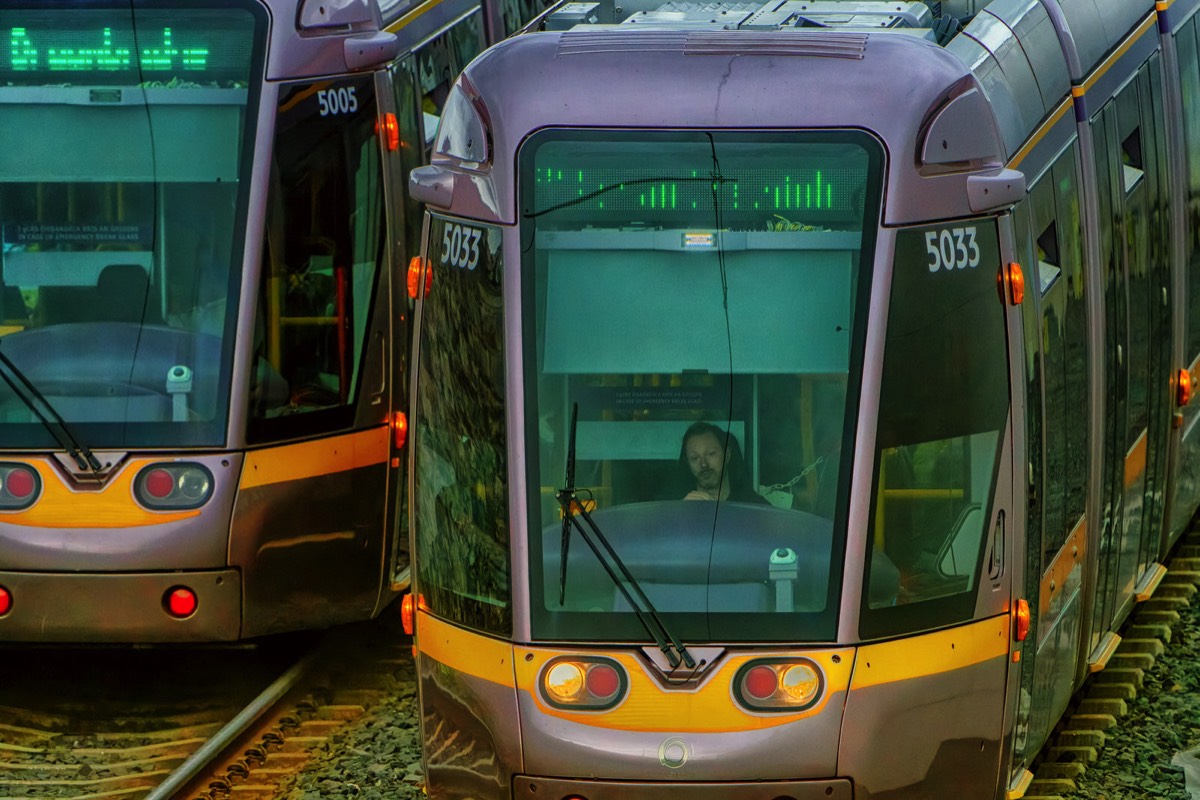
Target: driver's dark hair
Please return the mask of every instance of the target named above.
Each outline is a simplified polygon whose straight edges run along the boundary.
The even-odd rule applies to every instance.
[[[694,437],[707,434],[711,435],[728,450],[729,456],[724,470],[731,492],[743,491],[751,489],[740,444],[736,436],[709,422],[700,421],[692,424],[685,432],[681,443],[678,466],[680,480],[685,492],[695,487],[695,477],[692,473],[687,458],[687,444]]]

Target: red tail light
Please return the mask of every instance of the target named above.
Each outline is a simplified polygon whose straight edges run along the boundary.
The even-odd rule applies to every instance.
[[[4,587],[0,585],[0,617],[5,615],[12,609],[12,598],[10,592]]]
[[[752,660],[741,667],[734,677],[734,695],[742,706],[756,711],[791,712],[804,710],[812,707],[820,700],[824,687],[824,676],[818,665],[810,660],[801,658]]]
[[[198,601],[194,592],[186,587],[179,586],[166,590],[163,601],[164,607],[171,616],[182,619],[191,616],[197,609]]]
[[[12,511],[23,510],[33,505],[40,493],[41,479],[36,471],[24,464],[0,464],[0,511]]]
[[[212,496],[214,485],[213,477],[209,470],[201,464],[182,462],[150,465],[142,469],[135,479],[134,485],[135,495],[140,504],[151,510],[183,510],[197,508],[205,504]]]

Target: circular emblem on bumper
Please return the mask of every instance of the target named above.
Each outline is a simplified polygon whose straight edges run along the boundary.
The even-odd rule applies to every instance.
[[[690,749],[685,741],[677,737],[673,737],[666,740],[659,746],[658,753],[660,763],[664,766],[671,769],[678,769],[685,765],[691,754]]]

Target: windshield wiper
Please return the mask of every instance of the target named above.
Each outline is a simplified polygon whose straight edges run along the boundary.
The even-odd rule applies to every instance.
[[[82,470],[89,470],[96,476],[103,467],[91,450],[72,433],[66,421],[16,364],[0,350],[0,362],[5,367],[0,376],[9,386],[17,397],[26,405]],[[55,421],[51,422],[39,407],[39,402]]]
[[[575,527],[632,609],[640,623],[666,657],[673,670],[682,663],[688,668],[695,668],[696,662],[685,646],[670,632],[640,585],[624,564],[579,499],[574,485],[575,469],[575,445],[578,410],[578,403],[573,403],[566,467],[566,486],[555,493],[563,512],[563,525],[560,564],[560,606],[565,600],[567,557],[571,527]],[[584,519],[586,526],[575,516],[576,511]]]

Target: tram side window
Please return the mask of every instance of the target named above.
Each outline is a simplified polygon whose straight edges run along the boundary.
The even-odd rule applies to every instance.
[[[421,102],[426,152],[432,144],[440,118],[455,77],[483,48],[483,21],[481,11],[476,12],[458,22],[416,52],[417,76],[422,97]]]
[[[392,66],[392,83],[395,95],[395,105],[400,133],[399,167],[402,185],[407,184],[407,177],[411,170],[426,163],[425,154],[426,148],[421,118],[422,110],[417,89],[418,81],[414,56],[409,55]],[[401,196],[406,259],[417,254],[420,242],[422,218],[418,204],[410,198],[407,192],[402,192]]]
[[[258,441],[350,426],[360,382],[371,308],[383,253],[383,198],[373,79],[368,77],[344,81],[294,84],[281,90],[254,341],[256,366],[252,378],[250,439]]]
[[[998,456],[1008,413],[1008,386],[1004,305],[995,288],[1000,259],[996,224],[989,219],[899,232],[884,359],[876,446],[872,522],[861,632],[867,638],[926,628],[971,619],[988,524]]]
[[[500,294],[500,230],[431,216],[428,248],[435,273],[428,296],[420,302],[421,329],[414,418],[414,525],[416,588],[433,614],[477,629],[501,635],[511,634],[511,595],[509,568],[503,307]]]
[[[1086,299],[1082,252],[1080,207],[1075,149],[1073,145],[1030,191],[1035,238],[1033,243],[1040,277],[1037,307],[1041,327],[1035,341],[1040,344],[1044,392],[1030,397],[1029,403],[1044,403],[1045,468],[1041,502],[1044,510],[1043,539],[1044,564],[1049,564],[1085,512],[1087,467],[1087,414],[1088,396]],[[1043,442],[1031,440],[1029,447],[1042,448]]]
[[[1188,231],[1187,239],[1188,257],[1188,325],[1186,363],[1190,362],[1200,355],[1200,55],[1198,51],[1197,26],[1200,22],[1200,17],[1195,17],[1183,26],[1178,36],[1178,45],[1184,114],[1187,163],[1187,207]]]

